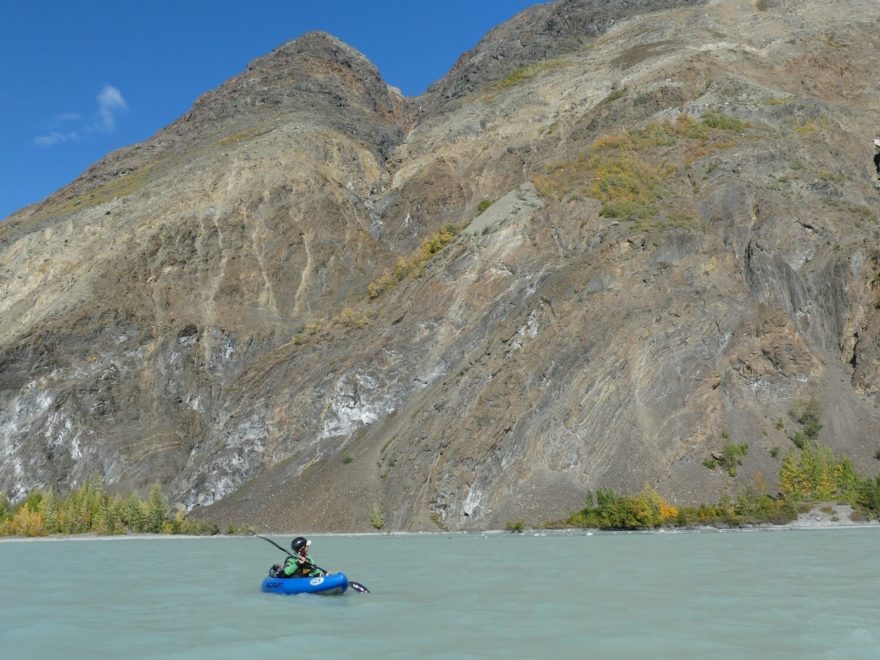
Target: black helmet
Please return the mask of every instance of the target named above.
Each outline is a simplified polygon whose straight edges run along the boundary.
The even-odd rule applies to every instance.
[[[303,548],[309,544],[309,541],[304,537],[299,536],[293,539],[291,543],[291,549],[295,552],[299,552]]]

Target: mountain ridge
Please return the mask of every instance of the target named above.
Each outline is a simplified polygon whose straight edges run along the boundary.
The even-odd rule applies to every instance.
[[[772,490],[780,454],[797,428],[788,411],[814,397],[825,411],[823,440],[864,470],[877,471],[872,442],[878,428],[877,200],[870,160],[871,117],[880,104],[871,76],[878,10],[871,2],[565,2],[529,9],[492,32],[439,83],[414,100],[401,97],[363,56],[329,35],[309,33],[258,59],[146,143],[108,156],[72,185],[0,225],[0,486],[15,499],[34,488],[71,489],[96,472],[121,493],[157,481],[196,517],[269,529],[364,530],[381,517],[389,530],[487,529],[515,519],[539,523],[580,507],[587,489],[640,490],[645,483],[682,503],[704,501],[762,479]],[[702,465],[706,458],[734,440],[750,447],[736,478]],[[521,47],[508,37],[530,28],[535,40]]]

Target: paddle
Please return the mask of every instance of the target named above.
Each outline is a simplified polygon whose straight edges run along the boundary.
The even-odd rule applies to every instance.
[[[257,535],[260,538],[270,543],[285,553],[290,557],[300,560],[301,563],[305,565],[319,570],[328,575],[329,571],[308,561],[301,557],[298,557],[292,554],[285,548],[279,545],[269,538]],[[355,591],[362,593],[370,593],[369,589],[360,583],[355,581],[349,580],[349,586]]]

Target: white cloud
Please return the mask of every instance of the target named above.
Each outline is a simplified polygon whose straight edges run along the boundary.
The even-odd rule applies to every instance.
[[[72,112],[57,113],[46,127],[50,132],[34,137],[34,144],[43,147],[49,147],[66,142],[81,139],[89,134],[100,133],[111,133],[115,131],[118,112],[128,110],[128,104],[119,89],[109,84],[104,84],[96,97],[98,109],[91,119],[84,119],[80,113]]]
[[[34,140],[35,145],[46,147],[73,140],[81,139],[80,133],[73,131],[64,133],[57,131],[53,131],[48,134],[36,136]]]
[[[117,111],[128,109],[128,106],[120,91],[115,87],[106,83],[98,94],[97,99],[99,108],[96,123],[96,128],[105,132],[112,132],[116,126],[116,120],[115,115]]]
[[[39,135],[34,138],[34,143],[39,146],[52,146],[61,142],[65,141],[64,135],[56,132],[54,132],[48,135]]]

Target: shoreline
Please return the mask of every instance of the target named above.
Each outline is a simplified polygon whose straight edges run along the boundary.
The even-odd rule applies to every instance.
[[[654,534],[759,531],[784,531],[862,529],[880,527],[880,520],[867,520],[853,521],[850,516],[854,510],[848,505],[832,505],[824,504],[798,516],[796,520],[783,524],[763,524],[723,527],[707,525],[688,527],[663,527],[637,530],[585,528],[574,527],[553,529],[529,528],[517,532],[501,529],[474,531],[434,531],[412,532],[400,531],[378,532],[305,532],[308,536],[319,537],[348,536],[352,537],[369,536],[438,536],[461,535],[498,535],[503,534],[529,536],[617,534]],[[258,534],[225,534],[203,535],[181,534],[142,534],[96,535],[86,534],[25,537],[16,536],[0,537],[0,542],[63,541],[165,540],[180,539],[241,539],[263,535],[281,537],[291,536],[300,532],[274,531]]]
[[[851,505],[822,503],[817,505],[790,522],[779,525],[771,523],[723,527],[711,525],[701,525],[689,527],[657,527],[649,529],[601,529],[593,527],[568,527],[552,529],[535,528],[525,528],[520,531],[512,531],[505,529],[490,529],[479,531],[381,532],[283,532],[279,531],[244,534],[128,534],[106,535],[81,534],[38,536],[0,536],[0,543],[32,541],[137,541],[165,539],[240,539],[264,535],[285,537],[303,533],[313,537],[332,536],[446,536],[453,535],[508,534],[526,536],[548,536],[566,534],[582,534],[586,536],[597,534],[665,534],[715,532],[810,530],[857,529],[880,527],[880,520],[853,520],[852,516],[855,511]]]
[[[852,506],[844,504],[821,504],[815,506],[805,513],[800,514],[797,519],[782,526],[800,529],[814,529],[864,527],[868,527],[880,525],[880,520],[853,520],[852,515],[856,512]]]

